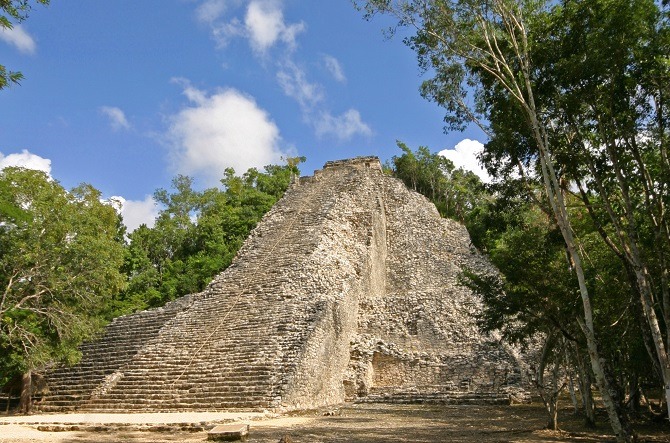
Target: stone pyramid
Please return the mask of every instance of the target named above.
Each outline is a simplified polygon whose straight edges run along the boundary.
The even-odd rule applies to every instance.
[[[82,345],[83,360],[74,367],[57,369],[47,374],[48,391],[39,406],[44,411],[92,411],[141,410],[150,411],[313,408],[349,400],[374,401],[508,402],[507,390],[520,382],[520,367],[513,353],[494,340],[479,333],[472,317],[480,308],[480,301],[456,282],[462,266],[485,272],[496,272],[471,245],[464,226],[440,217],[434,205],[396,179],[384,175],[377,157],[363,157],[328,163],[313,176],[300,178],[255,228],[231,266],[215,278],[202,293],[188,295],[165,306],[114,319],[99,340]]]

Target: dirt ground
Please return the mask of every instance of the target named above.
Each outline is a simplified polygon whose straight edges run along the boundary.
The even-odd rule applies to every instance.
[[[613,441],[603,416],[597,429],[584,428],[582,418],[573,416],[570,409],[563,409],[559,419],[562,431],[548,431],[542,429],[546,422],[541,405],[489,406],[387,405],[383,404],[347,405],[331,410],[310,411],[291,414],[276,418],[246,421],[250,426],[250,436],[247,442],[276,443],[284,436],[288,436],[293,443],[343,442],[362,443],[417,442],[462,442],[466,443],[503,442],[600,442]],[[101,432],[68,431],[64,432],[45,432],[37,430],[35,425],[1,424],[0,429],[0,443],[37,443],[188,442],[205,442],[208,434],[204,431],[194,432],[170,431],[156,432],[120,430]],[[640,440],[646,442],[670,442],[670,424],[666,422],[636,427]]]

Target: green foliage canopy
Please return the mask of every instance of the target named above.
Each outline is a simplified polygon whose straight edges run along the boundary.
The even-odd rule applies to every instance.
[[[402,180],[410,188],[424,195],[434,203],[442,216],[465,222],[469,215],[488,195],[483,184],[477,175],[470,171],[455,167],[449,159],[436,153],[431,153],[428,147],[421,146],[414,152],[403,142],[398,141],[397,144],[403,155],[392,157],[390,168],[393,175]]]
[[[262,217],[286,191],[293,177],[299,174],[298,166],[305,158],[289,158],[286,165],[268,165],[262,172],[252,168],[239,177],[233,169],[227,169],[221,182],[224,188],[212,188],[201,191],[193,190],[193,179],[185,176],[176,176],[172,183],[172,191],[161,189],[156,191],[154,198],[162,207],[153,227],[141,226],[129,235],[123,270],[128,279],[128,288],[116,298],[110,307],[109,317],[147,308],[160,306],[179,296],[203,290],[213,277],[229,265],[243,242]]]
[[[90,337],[102,324],[102,309],[111,297],[123,288],[125,279],[119,271],[123,258],[123,246],[120,234],[120,218],[112,207],[100,202],[100,193],[89,185],[82,185],[68,192],[62,186],[39,171],[11,168],[0,171],[0,353],[0,374],[5,378],[12,374],[36,368],[55,360],[70,361],[77,359],[77,347],[83,339]]]

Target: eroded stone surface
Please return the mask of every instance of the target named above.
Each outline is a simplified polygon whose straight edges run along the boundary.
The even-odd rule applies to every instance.
[[[470,402],[505,401],[507,390],[520,382],[519,366],[512,351],[501,346],[496,337],[480,335],[472,317],[480,308],[480,301],[456,282],[462,266],[481,272],[496,272],[472,246],[464,226],[441,218],[429,200],[382,173],[378,158],[368,157],[327,163],[323,170],[297,181],[254,230],[231,265],[201,293],[187,296],[161,308],[115,319],[101,340],[83,346],[84,359],[77,367],[55,371],[46,377],[51,389],[42,406],[43,410],[165,410],[282,409],[313,408],[349,400]]]
[[[242,441],[247,439],[249,434],[249,424],[229,424],[227,425],[218,425],[208,432],[207,440],[222,441]]]

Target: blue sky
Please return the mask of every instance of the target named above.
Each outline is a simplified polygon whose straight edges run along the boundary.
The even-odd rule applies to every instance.
[[[399,153],[395,141],[400,139],[413,148],[424,145],[435,151],[442,151],[459,165],[473,166],[472,150],[479,145],[464,138],[486,142],[478,129],[448,134],[442,132],[443,109],[421,98],[417,90],[422,80],[414,53],[397,37],[388,41],[381,31],[393,22],[382,17],[367,23],[349,0],[52,0],[48,8],[37,4],[26,21],[11,31],[0,31],[0,63],[25,75],[21,85],[0,91],[0,166],[18,163],[47,170],[68,189],[82,182],[91,183],[107,197],[118,196],[126,200],[123,214],[130,228],[150,219],[157,212],[150,197],[156,188],[169,187],[171,178],[180,173],[193,176],[199,188],[216,185],[226,166],[240,171],[282,161],[281,157],[302,155],[308,158],[301,168],[304,175],[310,175],[327,161],[363,155],[377,155],[384,161]]]

